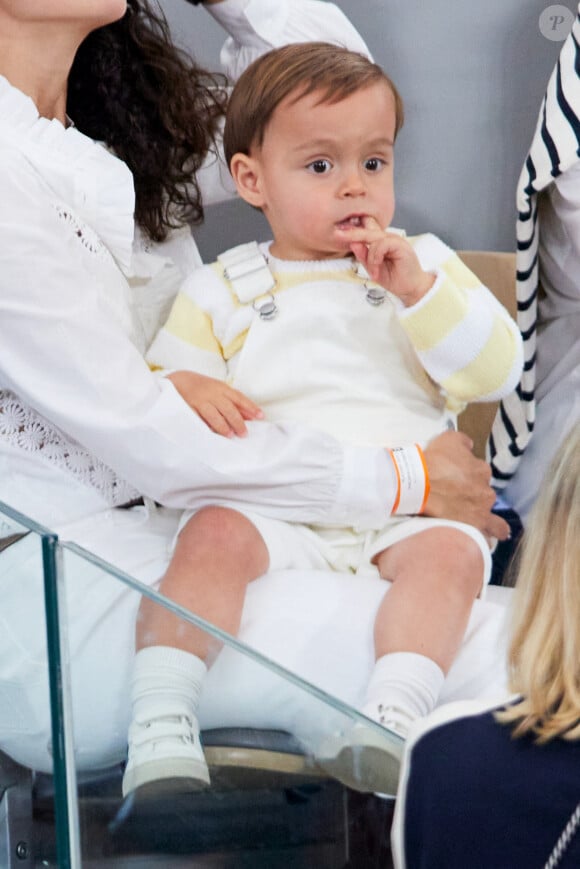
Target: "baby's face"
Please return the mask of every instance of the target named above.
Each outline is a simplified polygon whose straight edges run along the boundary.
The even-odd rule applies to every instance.
[[[364,217],[371,216],[385,229],[391,222],[395,205],[393,179],[393,148],[396,122],[394,97],[388,85],[381,80],[336,103],[320,103],[321,92],[315,92],[297,100],[292,94],[277,107],[266,129],[262,146],[251,154],[257,161],[262,208],[274,234],[273,255],[290,260],[307,260],[343,257],[349,253],[349,227],[361,226]]]

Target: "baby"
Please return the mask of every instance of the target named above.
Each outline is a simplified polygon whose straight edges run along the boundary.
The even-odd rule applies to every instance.
[[[252,407],[241,410],[225,395],[222,380],[249,397],[271,421],[297,420],[330,432],[347,443],[410,444],[391,453],[400,484],[398,500],[381,528],[333,528],[281,522],[230,501],[215,502],[185,519],[160,591],[232,634],[238,629],[247,583],[274,568],[315,568],[377,573],[389,583],[374,626],[376,660],[361,711],[401,737],[399,747],[383,755],[372,789],[394,791],[401,747],[411,722],[434,708],[447,672],[462,641],[472,605],[490,576],[489,542],[472,526],[422,515],[429,492],[420,447],[455,423],[456,414],[470,401],[494,401],[516,387],[522,367],[521,339],[508,314],[448,247],[431,234],[411,239],[389,228],[394,212],[394,143],[403,120],[402,98],[381,68],[362,55],[322,43],[293,44],[268,53],[250,66],[235,86],[229,106],[224,137],[226,156],[240,196],[267,217],[274,241],[240,246],[190,276],[150,351],[150,363],[164,368],[192,370],[215,379],[200,378],[199,399],[187,397],[210,427],[225,434],[246,433],[243,418],[252,418]],[[128,761],[123,793],[161,781],[192,788],[210,780],[199,739],[197,703],[210,652],[206,635],[145,600],[140,613]],[[367,750],[376,773],[376,741],[374,728],[357,727],[339,741],[324,765],[347,785],[360,786],[357,766]]]

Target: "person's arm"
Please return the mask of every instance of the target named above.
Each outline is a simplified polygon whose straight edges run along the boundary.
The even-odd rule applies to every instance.
[[[352,50],[371,55],[363,39],[340,9],[333,4],[319,0],[223,0],[207,4],[208,10],[229,35],[221,51],[220,61],[228,77],[235,81],[246,67],[255,59],[266,51],[289,43],[308,41],[324,41],[339,44]]]
[[[246,306],[236,305],[229,290],[212,265],[206,266],[190,275],[177,298],[167,321],[159,332],[148,353],[148,361],[162,367],[191,369],[177,372],[180,382],[175,384],[192,408],[199,412],[198,386],[195,372],[223,379],[227,376],[226,357],[239,347],[239,343],[251,322],[251,310]],[[434,439],[424,452],[430,478],[430,493],[425,509],[426,515],[466,521],[479,527],[490,535],[503,540],[509,528],[504,521],[492,516],[490,511],[496,497],[489,485],[490,470],[487,464],[474,458],[471,443],[467,437],[454,432],[448,432]],[[222,325],[216,336],[216,322]]]
[[[451,409],[461,410],[469,401],[493,402],[511,393],[519,381],[523,365],[523,345],[519,329],[507,311],[451,249],[433,235],[427,234],[412,240],[414,248],[423,269],[437,274],[434,284],[418,302],[399,311],[399,318],[427,373],[443,388]]]
[[[221,323],[223,332],[227,333],[229,320],[236,312],[232,297],[210,266],[204,266],[192,272],[175,298],[167,320],[158,331],[146,355],[146,360],[152,369],[169,378],[183,398],[214,432],[227,436],[246,436],[247,430],[244,420],[264,418],[261,410],[247,397],[227,384],[228,372],[227,364],[228,348],[224,347],[214,329],[214,314]],[[235,345],[242,336],[234,335],[231,343]]]
[[[519,330],[507,311],[449,247],[432,234],[425,234],[412,239],[382,229],[373,218],[365,218],[365,228],[355,228],[344,233],[351,240],[351,248],[371,277],[389,291],[394,301],[400,322],[408,336],[427,374],[441,387],[449,408],[457,412],[473,401],[493,402],[510,393],[519,382],[523,365],[523,345]]]
[[[294,521],[379,528],[393,508],[397,487],[391,460],[383,449],[343,447],[332,438],[298,425],[277,426],[264,422],[250,423],[252,437],[232,440],[213,433],[191,410],[168,379],[155,377],[129,338],[120,299],[128,289],[117,266],[103,247],[82,248],[82,240],[50,204],[51,195],[21,155],[4,151],[1,162],[0,233],[0,389],[9,390],[98,457],[143,494],[169,506],[196,509],[223,499],[241,503],[250,498],[267,515]],[[490,470],[451,438],[462,436],[447,432],[426,448],[425,457],[431,480],[430,510],[436,515],[454,515],[465,496],[473,491],[492,492],[481,479]],[[484,496],[464,519],[489,532],[489,504]]]
[[[156,334],[146,354],[147,363],[154,368],[167,369],[188,369],[226,382],[228,373],[226,360],[230,354],[225,344],[224,333],[230,332],[229,324],[238,312],[244,315],[245,310],[235,305],[232,295],[226,288],[224,282],[218,278],[212,266],[206,265],[192,271],[182,285],[172,304],[168,317]],[[229,341],[236,344],[237,334],[232,334]],[[216,321],[221,327],[216,335]]]
[[[380,527],[394,502],[395,480],[388,458],[382,449],[344,447],[332,438],[298,425],[277,426],[264,422],[249,422],[252,437],[229,439],[213,433],[190,409],[169,379],[154,376],[130,339],[118,299],[122,298],[124,281],[112,258],[103,250],[95,249],[93,266],[87,260],[89,253],[49,203],[46,188],[36,180],[25,160],[2,154],[2,196],[0,200],[0,377],[1,388],[10,390],[94,454],[145,495],[169,506],[195,509],[224,499],[233,502],[253,501],[268,515],[290,520]]]
[[[487,537],[503,540],[509,536],[510,530],[508,523],[498,516],[491,513],[497,495],[490,485],[491,472],[489,464],[473,456],[473,443],[463,432],[447,431],[433,439],[423,451],[428,469],[430,482],[430,494],[424,511],[425,515],[462,521],[479,528]]]

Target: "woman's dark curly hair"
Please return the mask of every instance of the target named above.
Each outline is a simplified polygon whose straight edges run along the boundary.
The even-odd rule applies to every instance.
[[[135,219],[152,240],[163,241],[171,228],[203,221],[203,210],[196,172],[214,141],[219,119],[223,116],[227,97],[224,77],[210,74],[196,65],[187,55],[173,44],[166,19],[159,7],[154,11],[148,0],[129,0],[123,19],[93,31],[80,46],[70,74],[67,111],[81,131],[92,138],[105,142],[130,168],[134,177],[136,196]]]

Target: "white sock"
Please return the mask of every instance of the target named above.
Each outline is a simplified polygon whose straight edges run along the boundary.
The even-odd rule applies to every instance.
[[[207,670],[205,663],[198,657],[186,651],[177,648],[165,646],[151,646],[138,651],[135,658],[131,695],[134,720],[144,721],[161,716],[197,715],[200,693]]]
[[[368,685],[365,702],[362,710],[365,715],[379,721],[382,710],[391,707],[401,711],[411,721],[428,714],[435,706],[445,678],[443,671],[433,660],[421,654],[409,652],[388,653],[377,660]]]

